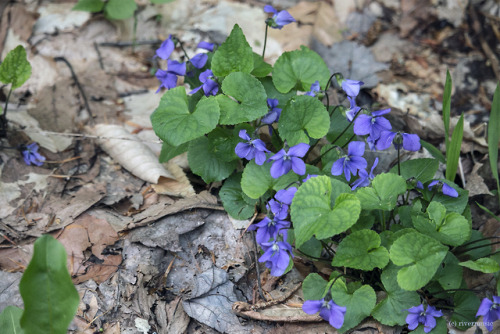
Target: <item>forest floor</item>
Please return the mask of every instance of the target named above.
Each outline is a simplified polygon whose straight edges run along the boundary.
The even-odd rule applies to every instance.
[[[26,48],[33,76],[11,95],[8,108],[9,132],[0,142],[0,311],[9,305],[23,306],[18,289],[19,280],[31,257],[35,238],[48,232],[66,247],[70,272],[82,300],[70,329],[70,333],[337,333],[327,323],[308,318],[301,311],[300,283],[311,269],[308,260],[295,257],[296,268],[279,280],[261,268],[261,282],[266,295],[276,302],[249,307],[258,302],[253,244],[245,230],[250,221],[237,221],[227,216],[217,195],[221,184],[206,185],[188,169],[186,156],[176,157],[161,171],[139,164],[126,163],[136,155],[149,159],[149,150],[158,156],[162,145],[152,130],[149,117],[159,103],[162,94],[155,94],[159,84],[151,70],[158,65],[153,57],[161,42],[172,33],[182,41],[188,54],[194,55],[199,40],[221,43],[238,22],[255,52],[262,52],[266,3],[289,11],[298,22],[270,32],[265,59],[273,63],[281,53],[307,45],[322,56],[332,72],[342,72],[344,77],[366,82],[359,98],[361,106],[391,108],[393,127],[416,134],[443,150],[444,134],[441,117],[443,90],[447,69],[453,78],[452,124],[464,113],[464,139],[457,183],[469,191],[474,227],[487,236],[500,236],[500,224],[477,207],[476,201],[498,214],[500,210],[487,155],[486,128],[494,90],[500,79],[500,4],[494,0],[366,0],[294,1],[178,0],[162,5],[152,5],[146,0],[139,0],[135,35],[133,19],[109,21],[103,15],[71,10],[76,0],[21,0],[0,2],[0,59],[19,44]],[[19,150],[10,149],[36,141],[47,160],[42,167],[26,165]],[[369,319],[358,326],[353,333],[401,333],[402,328],[389,328]],[[471,273],[467,284],[492,292],[494,288],[492,275],[477,276]],[[9,87],[0,87],[0,102],[4,105]],[[132,136],[125,146],[114,138]],[[184,54],[177,48],[171,58],[180,59]],[[393,162],[395,156],[386,156],[386,166]],[[500,332],[498,320],[494,330]]]

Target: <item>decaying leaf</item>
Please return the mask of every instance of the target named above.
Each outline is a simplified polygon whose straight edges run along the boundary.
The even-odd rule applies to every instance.
[[[102,138],[98,140],[101,146],[113,159],[130,172],[141,179],[154,184],[159,182],[160,177],[171,179],[174,182],[178,182],[173,174],[168,171],[163,165],[159,163],[158,159],[152,151],[143,143],[119,125],[113,125],[99,124],[94,127],[93,132],[98,136]]]
[[[252,331],[252,325],[244,326],[240,323],[237,317],[231,310],[232,303],[236,301],[236,296],[233,291],[234,287],[233,283],[229,281],[227,274],[224,270],[214,267],[212,267],[195,278],[195,285],[191,295],[194,298],[188,299],[183,301],[183,306],[186,313],[191,317],[221,332],[228,333],[247,333]]]
[[[29,136],[31,140],[37,142],[41,147],[45,148],[54,153],[61,152],[68,148],[72,144],[72,139],[69,137],[44,133],[40,128],[39,122],[34,118],[28,114],[27,110],[20,110],[15,112],[10,112],[7,114],[7,118],[9,121],[18,125],[25,129],[25,133]]]
[[[170,162],[166,164],[169,172],[171,172],[175,179],[168,178],[164,177],[160,177],[157,184],[151,187],[159,194],[163,194],[168,195],[185,197],[194,196],[195,192],[182,168],[174,163]]]

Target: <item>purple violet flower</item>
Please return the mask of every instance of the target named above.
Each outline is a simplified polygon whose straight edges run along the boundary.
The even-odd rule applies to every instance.
[[[177,76],[184,76],[186,73],[186,63],[180,63],[176,61],[172,60],[168,60],[167,63],[168,64],[167,71],[164,71],[160,69],[157,70],[155,75],[160,82],[160,86],[156,92],[157,94],[161,89],[163,87],[167,89],[167,90],[176,87],[177,83]]]
[[[266,149],[265,143],[259,139],[252,139],[247,135],[247,130],[243,129],[239,131],[239,137],[247,141],[238,143],[235,148],[235,152],[238,157],[247,159],[249,161],[255,158],[255,162],[257,165],[261,165],[265,162],[266,158],[266,152],[271,152]]]
[[[492,323],[499,319],[500,319],[500,296],[493,296],[493,303],[489,298],[484,298],[481,303],[477,312],[476,317],[483,316],[483,322],[488,331],[492,331],[493,329]]]
[[[212,43],[204,41],[200,41],[198,45],[197,44],[197,48],[200,48],[206,50],[210,52],[213,52],[214,48],[214,43]]]
[[[256,235],[256,240],[258,244],[262,244],[267,242],[271,239],[276,239],[278,235],[278,231],[281,229],[286,229],[290,227],[290,222],[288,221],[282,220],[275,216],[272,219],[266,216],[263,220],[257,223],[251,225],[248,229],[251,230],[257,230]]]
[[[436,326],[436,322],[435,318],[443,316],[442,311],[438,311],[432,306],[428,305],[426,311],[424,311],[424,307],[421,303],[421,305],[408,309],[409,314],[406,318],[406,322],[408,325],[408,329],[413,330],[417,328],[419,324],[424,324],[424,332],[428,333]]]
[[[214,95],[216,95],[218,91],[218,85],[216,81],[214,80],[214,76],[211,70],[207,68],[207,70],[201,73],[199,77],[200,82],[202,82],[202,85],[190,91],[190,95],[195,93],[202,88],[204,92],[205,96]]]
[[[175,45],[172,39],[172,35],[169,35],[168,39],[166,39],[156,51],[156,56],[162,59],[166,60],[170,56],[173,51],[175,47]]]
[[[290,148],[287,153],[283,148],[277,153],[268,159],[271,160],[275,160],[271,167],[270,173],[273,178],[278,178],[283,175],[287,174],[292,169],[296,174],[300,175],[304,175],[306,171],[305,163],[300,159],[306,154],[310,147],[308,144],[300,143]]]
[[[348,101],[349,99],[350,106],[348,110],[346,112],[346,118],[350,121],[348,122],[352,122],[354,118],[357,114],[361,108],[358,106],[356,106],[355,97],[353,97],[347,96]]]
[[[438,186],[438,190],[442,191],[443,194],[449,196],[449,197],[453,197],[455,198],[459,196],[458,192],[453,188],[444,182],[437,180],[433,180],[428,186],[428,190],[432,191],[432,188],[437,185]]]
[[[282,203],[289,205],[291,205],[293,199],[297,190],[297,188],[293,187],[289,187],[291,188],[279,190],[275,195],[275,199]]]
[[[376,166],[377,166],[378,162],[378,157],[376,157],[373,164],[369,174],[367,172],[365,169],[360,169],[359,172],[359,178],[355,181],[353,182],[352,186],[352,190],[354,190],[358,187],[364,187],[369,186],[371,180],[373,180],[374,176],[373,171]]]
[[[393,142],[395,149],[401,149],[401,147],[408,151],[417,151],[421,149],[420,139],[417,134],[412,134],[396,132],[388,131],[382,131],[379,138],[376,142],[376,148],[379,150],[384,150],[388,148]]]
[[[277,277],[283,275],[287,268],[289,264],[290,258],[290,254],[293,258],[292,246],[285,241],[277,241],[275,240],[271,242],[266,242],[262,244],[262,247],[266,249],[263,255],[259,258],[259,262],[265,262],[267,267],[271,269],[271,275]]]
[[[306,92],[305,95],[310,95],[308,96],[314,97],[318,96],[318,95],[320,91],[320,85],[318,80],[316,80],[311,86],[310,91]]]
[[[262,123],[267,124],[271,124],[278,121],[281,113],[282,109],[277,107],[279,103],[280,102],[276,99],[267,99],[267,103],[269,108],[269,112],[261,119]]]
[[[390,122],[382,116],[390,112],[390,109],[391,108],[372,112],[371,115],[372,116],[364,114],[359,115],[355,121],[353,129],[355,134],[360,136],[369,134],[372,140],[375,141],[380,137],[382,131],[387,131],[392,129]]]
[[[326,321],[328,321],[331,326],[335,328],[340,329],[344,322],[344,318],[346,311],[346,307],[338,306],[333,300],[327,301],[323,299],[319,300],[308,300],[303,303],[302,308],[303,311],[308,314],[314,314],[320,311],[320,316]]]
[[[267,206],[274,215],[276,217],[279,219],[285,219],[288,215],[288,209],[292,202],[294,196],[297,190],[298,189],[294,187],[290,187],[292,188],[279,190],[275,195],[275,199],[272,199],[269,201]]]
[[[365,143],[358,141],[354,141],[349,143],[348,148],[348,155],[341,158],[335,161],[332,166],[331,171],[332,175],[336,175],[337,176],[343,173],[347,181],[350,181],[352,175],[356,175],[358,170],[366,169],[367,165],[366,159],[362,157],[364,153],[365,147]]]
[[[288,214],[289,205],[279,202],[274,199],[272,199],[267,203],[266,208],[270,211],[271,211],[275,218],[281,220],[283,220],[287,218]]]
[[[278,12],[274,7],[270,5],[266,5],[263,10],[267,13],[274,13],[273,17],[267,20],[266,21],[267,25],[275,29],[282,29],[284,25],[286,25],[296,21],[287,11],[283,10]]]
[[[197,54],[193,57],[190,60],[190,61],[194,67],[198,69],[202,69],[205,65],[208,59],[208,55],[204,53],[201,53]]]
[[[351,97],[355,97],[359,94],[360,88],[364,83],[365,82],[348,79],[343,79],[341,84],[341,88],[344,90],[347,95]]]
[[[44,162],[47,159],[39,153],[38,152],[38,148],[39,150],[38,144],[35,142],[27,145],[25,150],[22,151],[22,153],[24,160],[27,165],[31,165],[32,164],[37,166],[41,166]]]

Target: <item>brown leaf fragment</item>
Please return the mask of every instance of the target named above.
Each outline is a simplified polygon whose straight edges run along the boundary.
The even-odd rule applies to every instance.
[[[75,277],[73,282],[78,283],[91,279],[98,283],[105,281],[117,270],[122,260],[121,255],[102,255],[105,248],[114,244],[118,239],[118,235],[108,222],[105,220],[97,218],[88,213],[86,213],[77,218],[74,223],[66,227],[60,235],[58,239],[65,247],[68,253],[68,261],[70,265],[70,273]],[[91,251],[90,255],[87,250]]]
[[[166,169],[173,175],[174,179],[161,176],[159,179],[157,184],[152,185],[152,188],[159,194],[174,196],[185,197],[194,196],[195,192],[188,179],[181,167],[174,163],[166,163]]]

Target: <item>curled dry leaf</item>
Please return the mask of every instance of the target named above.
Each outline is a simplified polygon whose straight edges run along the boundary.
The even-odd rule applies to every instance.
[[[98,124],[94,127],[93,131],[95,135],[101,137],[98,141],[103,150],[122,166],[134,175],[145,181],[158,185],[161,189],[160,193],[177,196],[186,196],[195,193],[186,177],[173,167],[173,173],[168,170],[158,161],[158,157],[151,151],[149,147],[142,142],[138,140],[138,138],[131,134],[122,127],[117,125]]]

